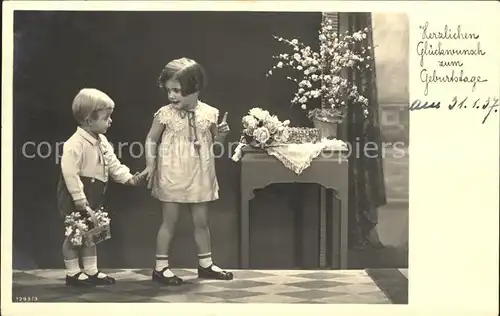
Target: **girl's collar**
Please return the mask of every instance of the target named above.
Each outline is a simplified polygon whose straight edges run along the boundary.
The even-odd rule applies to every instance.
[[[187,112],[194,111],[199,108],[200,103],[198,100],[195,105],[193,107],[187,108],[183,108],[184,111],[189,111]]]
[[[180,112],[193,112],[199,108],[200,106],[200,101],[197,101],[195,106],[194,106],[190,108],[184,108],[186,107],[181,108],[171,107],[174,109]]]

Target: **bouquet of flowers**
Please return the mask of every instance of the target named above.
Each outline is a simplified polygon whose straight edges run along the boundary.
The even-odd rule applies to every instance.
[[[103,232],[106,232],[108,236],[104,236],[109,238],[109,231],[105,231],[109,228],[110,219],[108,216],[107,212],[104,211],[104,208],[94,211],[93,214],[96,221],[97,222],[93,222],[92,217],[84,212],[73,212],[65,217],[65,236],[71,236],[70,240],[72,244],[76,247],[81,246],[89,242],[88,237],[89,237],[88,232],[94,230],[97,228],[105,228]]]
[[[299,75],[295,77],[287,76],[286,78],[297,84],[297,90],[291,102],[295,105],[300,105],[302,109],[307,110],[309,100],[321,98],[325,109],[318,109],[307,112],[309,117],[314,116],[325,121],[340,120],[344,117],[347,111],[347,106],[351,104],[358,104],[362,106],[366,116],[367,114],[368,99],[359,93],[358,88],[354,83],[342,76],[345,69],[355,69],[361,71],[372,71],[373,61],[370,55],[372,49],[367,42],[368,28],[351,33],[338,34],[333,31],[333,23],[331,19],[327,19],[322,22],[319,32],[319,52],[315,52],[312,48],[296,39],[291,40],[276,36],[273,38],[288,45],[292,50],[291,54],[283,53],[272,57],[278,62],[268,72],[267,76],[273,75],[275,71],[288,68]]]
[[[288,120],[281,122],[276,115],[272,115],[266,110],[257,107],[249,110],[248,114],[242,118],[242,128],[243,126],[241,142],[243,142],[254,147],[261,148],[272,145],[274,143],[285,143],[288,139],[288,126],[291,122]]]

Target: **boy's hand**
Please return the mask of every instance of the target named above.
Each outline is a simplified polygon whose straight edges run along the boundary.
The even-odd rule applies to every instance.
[[[85,211],[87,206],[89,206],[89,204],[85,197],[82,199],[76,200],[74,201],[75,207],[78,211]]]
[[[228,112],[225,112],[225,113],[221,122],[222,123],[219,123],[217,127],[218,127],[218,133],[223,136],[227,135],[230,131],[229,125],[227,123],[227,118]]]
[[[143,173],[136,172],[133,177],[128,180],[125,184],[133,186],[137,186],[141,184],[141,183],[144,179],[145,178],[145,174]]]

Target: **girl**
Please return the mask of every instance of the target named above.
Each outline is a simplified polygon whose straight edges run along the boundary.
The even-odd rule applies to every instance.
[[[234,274],[224,271],[212,262],[208,216],[209,202],[219,198],[218,193],[219,188],[215,170],[215,161],[212,149],[214,142],[223,142],[229,131],[226,112],[221,123],[218,123],[219,110],[198,100],[199,93],[205,86],[206,78],[202,68],[196,61],[186,58],[181,58],[169,62],[161,73],[157,83],[168,93],[169,104],[160,108],[154,115],[153,122],[146,139],[146,168],[144,172],[153,196],[162,202],[163,220],[157,235],[156,266],[152,274],[152,280],[167,285],[180,285],[184,281],[170,271],[168,260],[169,248],[181,204],[189,204],[194,227],[194,236],[198,252],[198,277],[223,280],[231,280]],[[161,144],[157,145],[161,138]]]
[[[138,185],[146,174],[131,174],[129,168],[121,163],[114,153],[113,148],[104,135],[111,125],[111,117],[114,107],[114,102],[108,95],[96,89],[85,88],[80,91],[73,100],[72,109],[74,118],[78,121],[79,125],[75,133],[64,143],[61,161],[61,175],[57,189],[57,197],[58,207],[62,217],[74,212],[80,212],[84,218],[88,216],[85,208],[99,209],[104,203],[104,197],[109,177],[119,183],[130,185]],[[71,234],[64,241],[62,249],[66,270],[66,285],[75,286],[109,285],[115,283],[115,279],[98,270],[97,261],[96,247],[84,246],[76,247],[71,244]],[[83,263],[83,272],[80,268],[79,257]]]

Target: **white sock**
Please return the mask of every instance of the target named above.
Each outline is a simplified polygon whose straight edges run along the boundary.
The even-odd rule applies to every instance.
[[[207,268],[211,266],[212,264],[211,270],[215,271],[216,272],[222,272],[222,269],[221,269],[213,263],[211,256],[211,253],[207,253],[205,254],[200,254],[198,255],[199,265],[203,268]]]
[[[99,271],[97,267],[97,257],[95,256],[91,256],[89,257],[83,257],[82,259],[84,268],[84,272],[88,275],[94,275],[98,273],[100,273],[96,276],[99,278],[104,278],[107,276],[103,273]]]
[[[76,259],[66,260],[64,260],[65,265],[66,269],[66,274],[69,276],[74,276],[79,273],[81,272],[80,266],[79,265],[79,261],[77,257]],[[87,277],[85,274],[81,274],[79,277],[80,280],[87,279]]]
[[[155,270],[159,272],[160,271],[164,269],[166,270],[162,274],[166,277],[173,277],[174,275],[172,271],[168,268],[169,269],[165,269],[165,268],[169,267],[169,263],[168,256],[162,255],[157,255],[156,258],[156,265]]]

